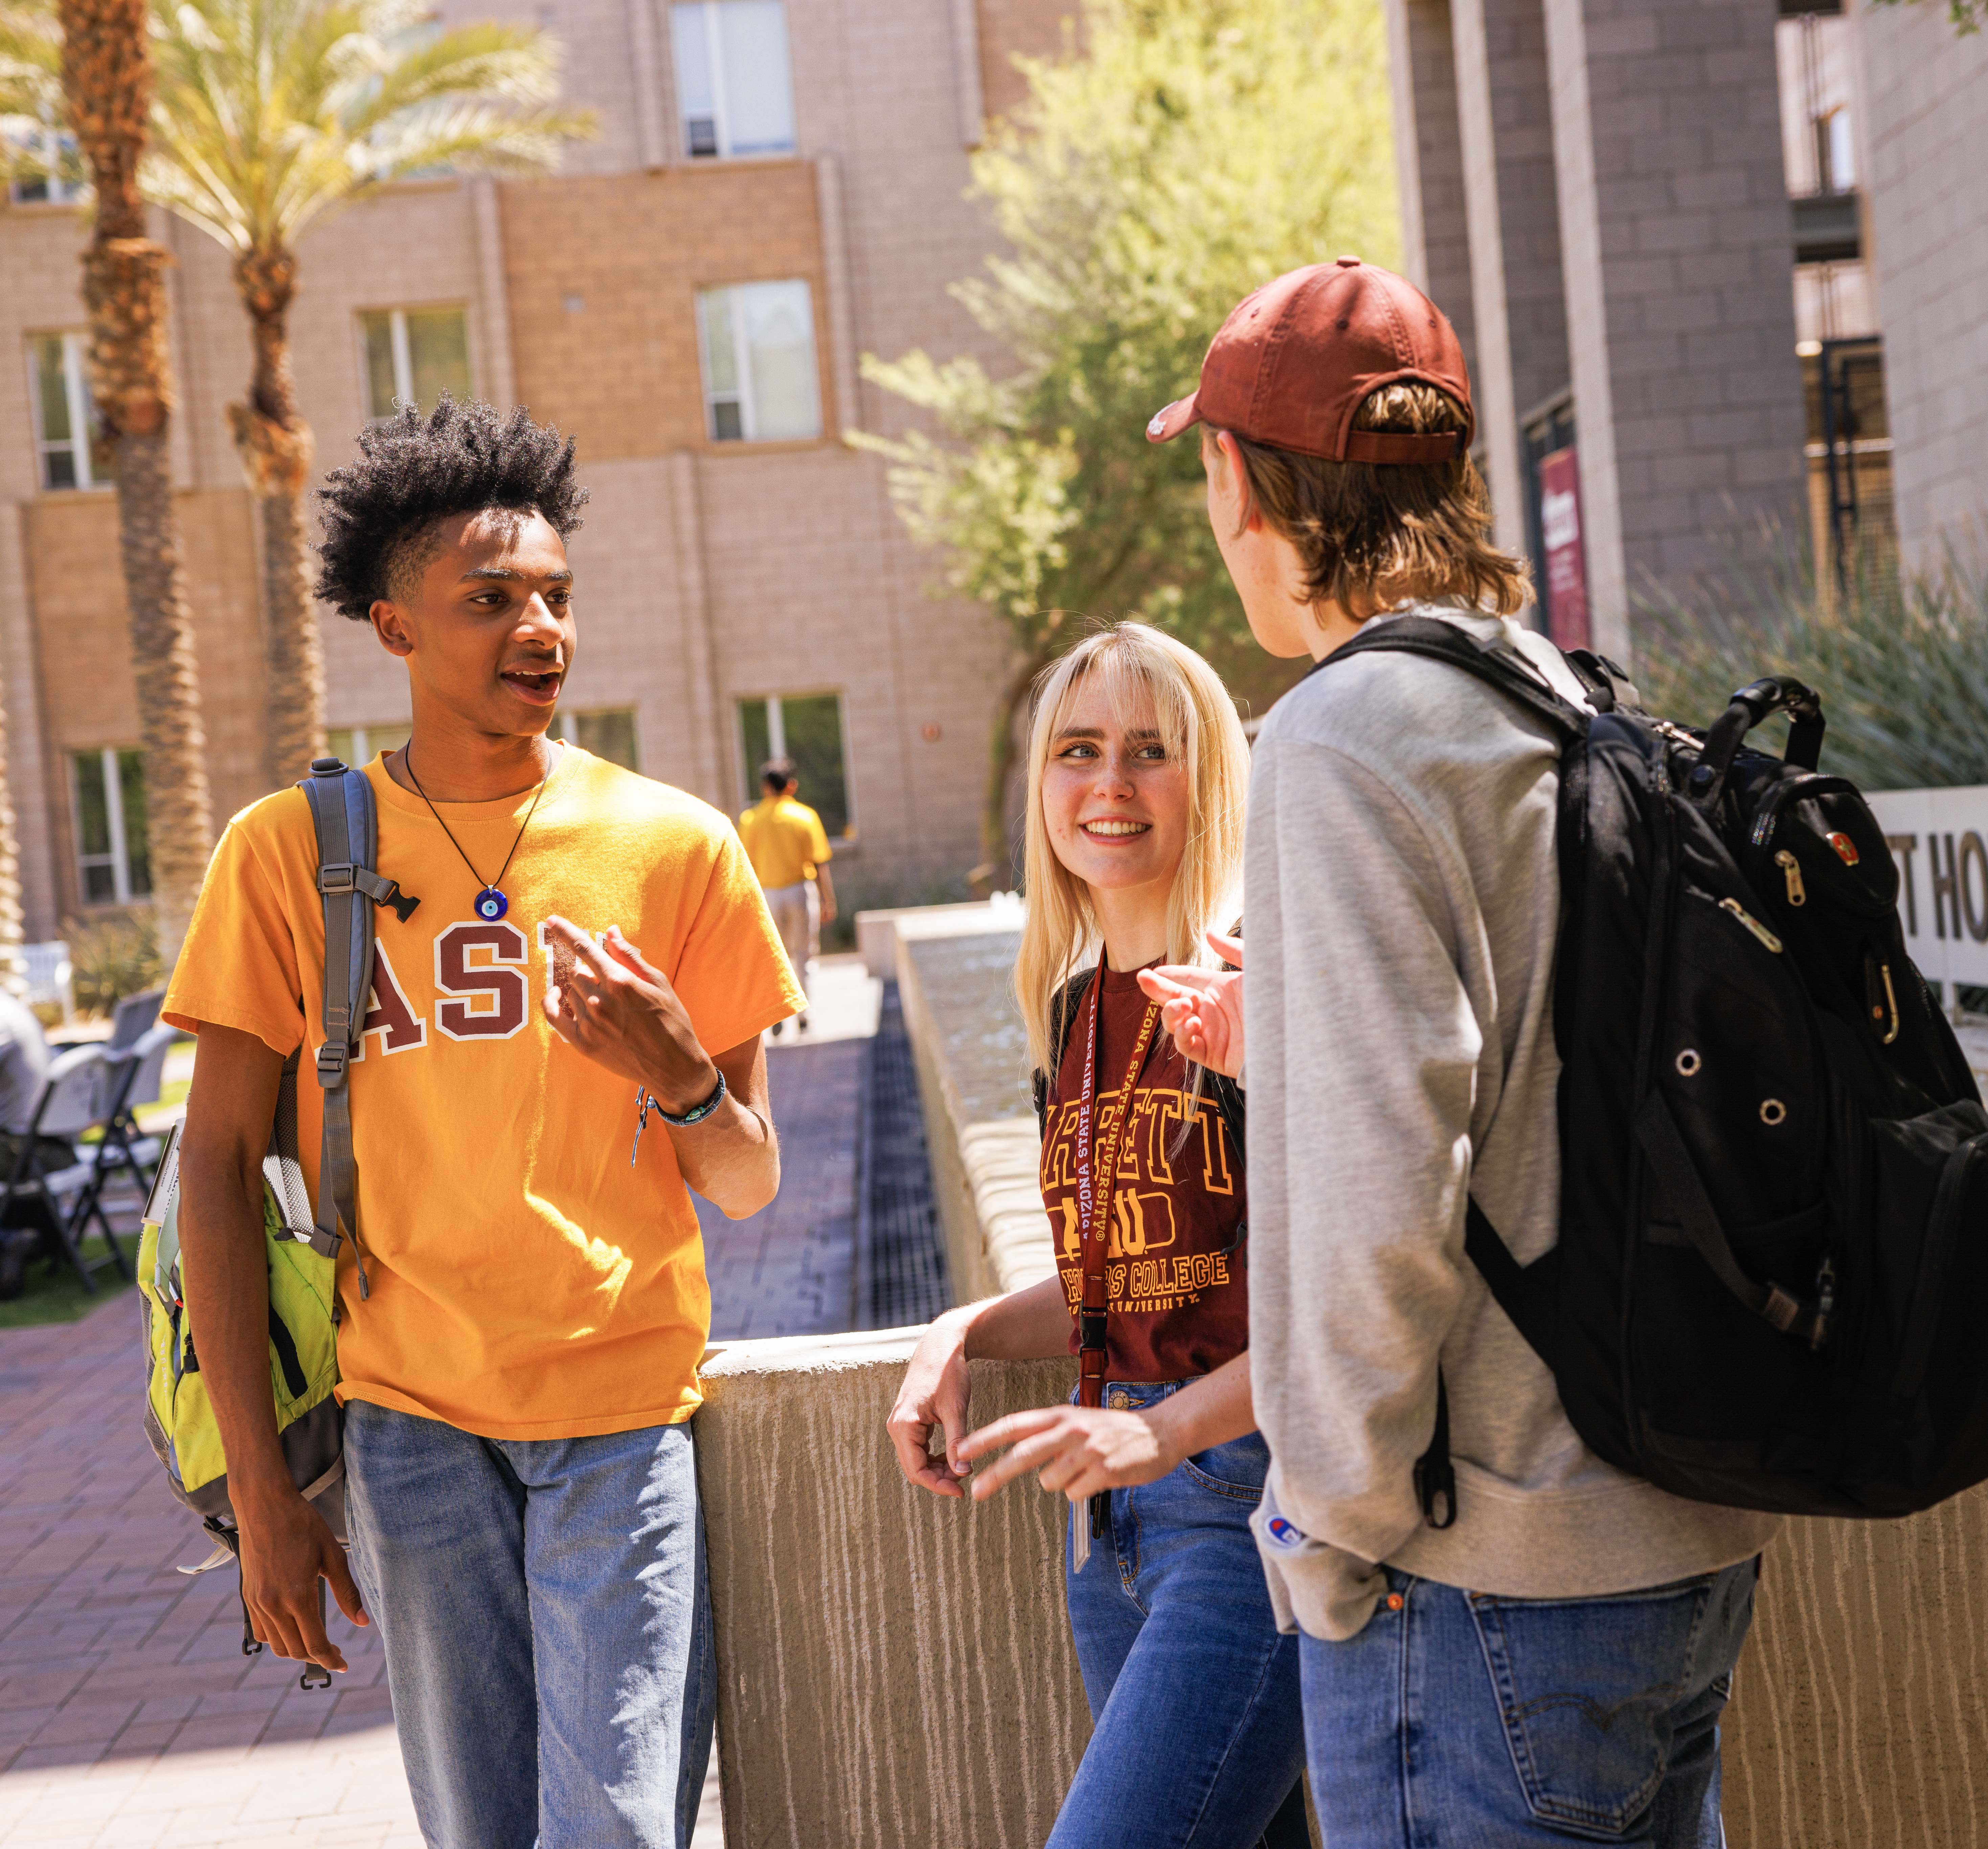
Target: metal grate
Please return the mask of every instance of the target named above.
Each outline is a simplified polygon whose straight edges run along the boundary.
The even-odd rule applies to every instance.
[[[871,1071],[862,1121],[858,1194],[857,1319],[861,1329],[888,1329],[927,1322],[952,1303],[934,1198],[928,1147],[912,1055],[894,981],[884,984],[877,1031],[871,1047]]]

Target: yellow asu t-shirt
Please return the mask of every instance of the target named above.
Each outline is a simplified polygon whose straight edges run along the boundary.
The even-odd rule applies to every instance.
[[[768,796],[741,813],[738,831],[762,887],[771,890],[816,878],[819,865],[833,858],[818,813],[793,798]]]
[[[478,919],[472,903],[479,885],[423,802],[394,783],[378,757],[366,768],[378,808],[377,869],[421,902],[407,922],[378,907],[376,977],[350,1079],[359,1222],[370,1289],[362,1302],[349,1241],[339,1255],[340,1398],[369,1400],[495,1438],[549,1438],[617,1432],[688,1419],[701,1400],[697,1365],[708,1335],[709,1296],[698,1224],[665,1128],[651,1124],[631,1167],[637,1089],[560,1040],[541,1011],[551,967],[543,921],[556,913],[598,935],[613,923],[673,983],[707,1051],[728,1050],[804,1006],[739,839],[722,814],[685,794],[566,745],[500,884],[510,903],[501,920]],[[233,818],[217,848],[165,1002],[164,1017],[190,1031],[211,1022],[255,1034],[279,1054],[304,1048],[298,1086],[300,1153],[314,1201],[323,1114],[313,1061],[323,1038],[323,918],[308,799],[295,787],[266,798]],[[437,805],[483,878],[496,875],[530,808],[530,791],[496,802]]]

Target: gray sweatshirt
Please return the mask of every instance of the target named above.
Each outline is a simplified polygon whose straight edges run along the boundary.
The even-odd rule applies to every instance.
[[[1251,1364],[1255,1410],[1275,1460],[1255,1526],[1280,1625],[1331,1640],[1357,1634],[1384,1588],[1376,1563],[1458,1587],[1522,1597],[1591,1597],[1640,1589],[1723,1567],[1760,1550],[1779,1518],[1680,1500],[1603,1463],[1573,1431],[1547,1370],[1493,1301],[1463,1249],[1466,1201],[1472,1192],[1522,1264],[1557,1243],[1560,1168],[1550,1001],[1560,902],[1554,845],[1557,750],[1544,728],[1469,675],[1426,658],[1386,653],[1357,657],[1309,677],[1269,714],[1254,747],[1246,861]],[[1458,1516],[1446,1531],[1424,1523],[1412,1475],[1432,1434],[1439,1359],[1448,1385]],[[1580,687],[1549,645],[1502,620],[1432,604],[1418,608],[1490,638],[1503,630],[1562,692]]]

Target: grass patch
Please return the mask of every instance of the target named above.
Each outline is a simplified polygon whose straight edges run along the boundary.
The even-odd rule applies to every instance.
[[[39,1258],[29,1264],[24,1294],[12,1301],[0,1302],[0,1330],[77,1321],[87,1311],[132,1291],[134,1287],[111,1268],[95,1273],[96,1295],[88,1294],[66,1257],[58,1265]],[[82,1248],[86,1258],[105,1256],[105,1244],[100,1234],[93,1234],[84,1240]],[[135,1261],[137,1237],[120,1238],[120,1246],[129,1261]]]

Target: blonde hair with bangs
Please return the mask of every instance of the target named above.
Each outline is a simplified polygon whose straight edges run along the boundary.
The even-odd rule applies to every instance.
[[[1057,858],[1042,813],[1042,783],[1050,747],[1072,695],[1094,674],[1101,676],[1115,713],[1121,717],[1149,699],[1160,737],[1187,767],[1188,835],[1168,902],[1168,954],[1170,963],[1209,964],[1214,960],[1202,940],[1205,930],[1228,930],[1240,888],[1249,750],[1233,703],[1218,675],[1197,652],[1148,625],[1125,621],[1089,637],[1046,669],[1036,683],[1028,745],[1025,853],[1027,911],[1013,977],[1033,1068],[1051,1076],[1051,1004],[1057,993],[1101,942],[1088,886]]]

